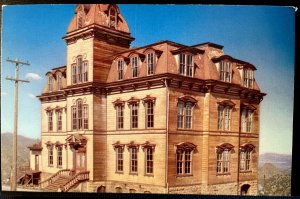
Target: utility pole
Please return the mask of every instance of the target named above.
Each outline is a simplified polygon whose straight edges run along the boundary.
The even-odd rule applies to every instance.
[[[12,78],[6,77],[6,80],[9,80],[14,81],[15,85],[14,102],[14,122],[13,141],[13,161],[12,165],[11,182],[11,191],[16,191],[17,175],[17,140],[18,120],[18,83],[20,82],[29,83],[29,81],[19,79],[19,69],[20,65],[31,65],[27,62],[22,62],[17,59],[15,60],[10,60],[9,58],[5,61],[15,64],[15,78]]]

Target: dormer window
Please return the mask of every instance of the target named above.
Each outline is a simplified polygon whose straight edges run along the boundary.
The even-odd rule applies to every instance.
[[[79,29],[83,27],[83,15],[82,11],[78,11],[77,16],[77,28]]]
[[[180,74],[186,76],[193,77],[194,69],[193,65],[194,67],[193,56],[190,54],[183,53],[179,54],[179,70]]]
[[[110,28],[114,28],[114,29],[116,28],[117,20],[117,13],[115,9],[116,8],[111,7],[109,11],[109,26]]]
[[[147,75],[153,75],[154,73],[154,54],[155,53],[151,52],[147,54]]]
[[[247,68],[243,68],[243,86],[249,88],[253,88],[253,87],[254,71]]]
[[[138,58],[139,57],[135,56],[131,58],[131,62],[132,72],[132,78],[134,78],[138,77]]]
[[[53,91],[53,78],[54,77],[50,76],[48,78],[48,91],[51,92]]]
[[[231,62],[225,61],[221,61],[220,64],[219,68],[219,72],[220,76],[219,77],[221,81],[229,82],[230,84],[232,77],[232,66]]]
[[[57,89],[60,90],[62,89],[62,75],[63,74],[59,73],[57,75]]]
[[[124,61],[122,60],[118,60],[118,80],[122,80],[123,79],[124,71]]]

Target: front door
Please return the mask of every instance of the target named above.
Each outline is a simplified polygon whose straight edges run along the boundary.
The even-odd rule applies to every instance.
[[[39,169],[39,156],[37,155],[35,155],[35,170],[38,171]]]
[[[74,161],[75,159],[74,164],[74,168],[76,172],[76,173],[80,171],[85,171],[86,169],[86,152],[81,150],[79,150],[73,153],[75,154]]]

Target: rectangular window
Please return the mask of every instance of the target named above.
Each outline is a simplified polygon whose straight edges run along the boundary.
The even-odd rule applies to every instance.
[[[116,148],[117,152],[117,161],[116,159],[117,163],[115,164],[117,164],[117,168],[116,171],[119,172],[123,172],[123,149],[121,147],[117,147],[119,148]]]
[[[230,150],[228,149],[224,149],[223,151],[219,151],[217,154],[217,173],[222,174],[222,173],[225,174],[230,172]]]
[[[153,149],[151,148],[146,148],[146,174],[153,174]]]
[[[147,74],[150,75],[154,74],[154,53],[148,53],[147,56]]]
[[[229,107],[225,107],[224,112],[224,130],[229,131],[230,129],[231,117],[230,113],[231,114]]]
[[[62,146],[58,146],[57,149],[57,167],[62,167]]]
[[[253,78],[254,74],[253,76],[254,72],[253,71],[246,68],[244,68],[243,71],[243,85],[248,88],[253,88]]]
[[[191,174],[191,151],[187,150],[186,152],[185,150],[185,174]]]
[[[49,92],[52,92],[53,90],[53,77],[49,77],[48,80],[48,88]]]
[[[176,154],[177,160],[176,158],[177,164],[177,173],[178,175],[187,174],[191,174],[192,172],[192,168],[191,170],[192,165],[192,161],[191,157],[192,151],[187,149],[188,150],[183,150],[179,149],[181,150],[177,150]]]
[[[153,102],[150,101],[146,103],[146,120],[147,128],[151,128],[154,127],[154,113],[153,106]]]
[[[48,166],[51,167],[53,166],[53,147],[49,147],[48,150]]]
[[[74,65],[72,65],[72,84],[76,84],[77,82],[77,67],[74,63]]]
[[[83,64],[83,82],[87,82],[88,80],[88,63],[86,60]]]
[[[193,67],[194,69],[193,62],[193,56],[191,55],[186,55],[187,57],[187,76],[192,77],[193,77]]]
[[[136,173],[138,172],[137,168],[138,164],[137,153],[137,149],[136,147],[132,147],[130,150],[130,172],[132,173]]]
[[[85,105],[83,107],[83,129],[88,129],[88,107],[89,106]]]
[[[218,109],[218,130],[223,130],[223,115],[224,107],[223,106],[219,106]]]
[[[57,84],[58,90],[61,90],[62,88],[62,76],[60,73],[57,78]]]
[[[187,129],[191,129],[192,125],[192,104],[188,102],[187,104],[186,102],[185,115],[185,128]]]
[[[249,151],[241,151],[240,156],[240,171],[250,171],[250,166],[251,156],[251,152]]]
[[[83,67],[82,69],[83,66],[82,59],[80,56],[77,60],[78,74],[77,73],[78,76],[78,80],[77,78],[79,84],[80,83],[82,82],[82,71]]]
[[[117,112],[117,129],[123,129],[124,127],[124,107],[122,106],[116,106]]]
[[[131,58],[132,70],[132,76],[133,78],[138,77],[138,58],[137,57],[133,57]]]
[[[131,128],[138,128],[138,104],[135,104],[135,103],[131,105]]]
[[[228,131],[230,130],[231,118],[231,111],[230,107],[226,106],[227,107],[219,106],[218,109],[218,130],[223,130]]]
[[[73,107],[72,108],[72,129],[75,130],[77,129],[77,110],[75,106]]]
[[[186,65],[186,58],[185,54],[180,54],[179,57],[180,66],[179,67],[179,71],[181,75],[185,75]]]
[[[250,110],[244,109],[242,110],[241,127],[241,131],[244,132],[251,132],[252,130],[252,120],[253,112]]]
[[[118,80],[122,80],[123,79],[124,67],[124,61],[123,60],[119,60],[118,63]]]
[[[61,131],[62,129],[62,111],[57,111],[57,131]]]
[[[252,112],[248,111],[247,120],[247,125],[246,132],[251,132],[252,128]]]
[[[176,155],[177,157],[177,174],[183,174],[183,152],[180,150],[178,150]]]
[[[184,110],[184,103],[180,102],[178,103],[177,118],[177,128],[182,128],[185,126],[183,126]]]
[[[48,113],[48,131],[52,131],[53,129],[53,113],[54,112],[50,111]]]
[[[80,101],[78,101],[77,106],[77,118],[78,124],[77,122],[78,128],[77,128],[78,130],[82,129],[82,121],[83,117],[82,102]]]
[[[220,64],[220,80],[227,82],[231,82],[232,71],[232,67],[230,62],[221,61]]]

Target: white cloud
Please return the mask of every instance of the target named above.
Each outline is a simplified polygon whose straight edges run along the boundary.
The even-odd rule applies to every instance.
[[[28,93],[28,96],[32,98],[36,98],[36,96],[34,94],[30,93]]]
[[[25,78],[31,78],[35,80],[39,80],[43,78],[42,77],[35,73],[27,73],[25,76]]]
[[[8,94],[5,92],[1,92],[1,96],[4,96]]]

